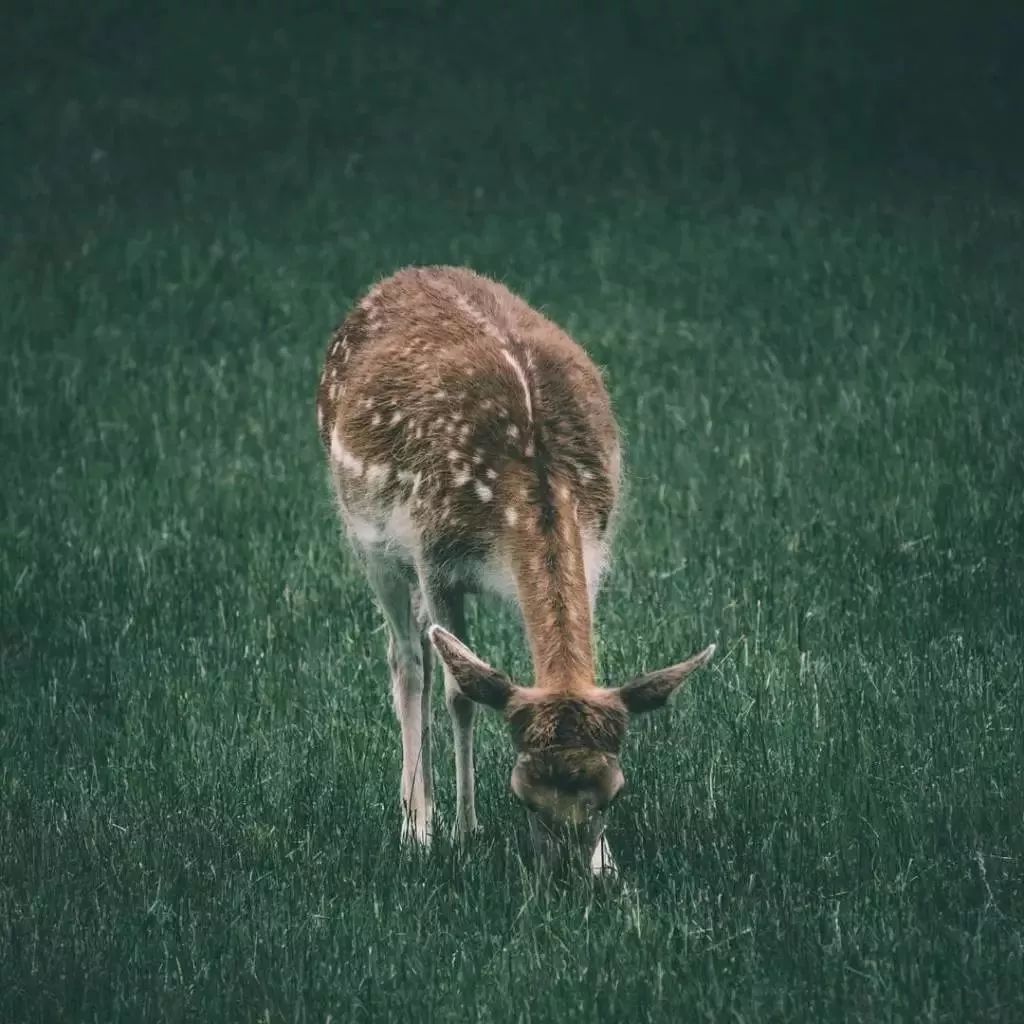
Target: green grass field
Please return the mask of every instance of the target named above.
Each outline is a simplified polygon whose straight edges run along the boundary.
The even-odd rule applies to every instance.
[[[84,21],[33,16],[9,40],[2,103],[0,333],[3,469],[0,499],[0,1021],[1018,1021],[1024,1019],[1024,316],[1024,202],[989,176],[912,170],[814,133],[752,135],[714,90],[676,95],[663,61],[622,65],[623,41],[599,16],[578,49],[510,21],[444,48],[450,27],[430,4],[408,20],[132,15],[108,4]],[[441,840],[422,858],[398,851],[399,738],[390,705],[381,621],[339,534],[315,428],[313,396],[328,332],[372,279],[411,262],[460,262],[501,278],[570,329],[604,367],[628,444],[629,500],[598,617],[602,676],[612,683],[719,641],[719,655],[662,714],[636,725],[624,758],[631,791],[617,804],[611,834],[626,886],[550,885],[532,874],[523,818],[506,789],[512,750],[498,723],[483,719],[477,738],[481,839],[463,856]],[[529,668],[514,616],[482,605],[470,616],[474,646],[521,677]],[[435,700],[439,811],[453,808],[450,729]],[[697,48],[684,71],[688,83],[716,82],[714,61]]]

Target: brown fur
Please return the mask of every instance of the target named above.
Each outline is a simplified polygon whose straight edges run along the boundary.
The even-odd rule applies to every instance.
[[[625,708],[613,690],[596,690],[581,696],[552,695],[544,691],[521,690],[510,702],[506,714],[515,746],[522,752],[533,753],[549,748],[575,748],[615,754],[619,753],[626,731],[628,716]]]
[[[511,782],[516,794],[548,821],[580,821],[607,807],[624,783],[618,757],[630,713],[658,707],[687,673],[710,659],[713,647],[685,663],[612,691],[596,686],[591,608],[619,493],[620,455],[617,428],[600,374],[581,348],[560,328],[497,282],[459,267],[427,267],[402,270],[373,287],[332,335],[317,395],[317,415],[342,513],[358,543],[366,550],[385,549],[388,570],[404,561],[414,593],[422,595],[460,632],[462,592],[487,588],[517,598],[533,660],[534,687],[517,687],[438,624],[430,627],[430,639],[445,663],[448,701],[455,724],[460,827],[474,828],[471,729],[475,703],[503,711],[519,753]],[[421,765],[429,765],[429,685],[421,716],[411,681],[417,663],[397,622],[406,619],[409,605],[391,582],[377,580],[378,598],[390,607],[393,651],[406,644],[405,662],[396,656],[392,674],[403,727],[403,800],[416,800],[429,818],[429,801],[415,779]]]
[[[558,327],[499,284],[462,268],[434,267],[403,270],[375,287],[332,336],[317,397],[321,436],[328,451],[340,444],[364,469],[352,474],[333,461],[343,503],[356,513],[377,516],[396,501],[411,502],[413,523],[433,561],[456,563],[465,558],[502,557],[511,565],[534,660],[538,685],[580,690],[593,685],[592,629],[580,529],[603,539],[610,525],[619,486],[618,437],[608,398],[599,373],[580,348]],[[508,354],[515,358],[526,377],[527,395]]]

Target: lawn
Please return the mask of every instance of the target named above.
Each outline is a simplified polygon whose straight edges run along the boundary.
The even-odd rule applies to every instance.
[[[611,13],[542,33],[536,12],[490,25],[424,2],[407,15],[142,14],[109,2],[70,19],[45,6],[16,24],[3,67],[0,283],[0,1021],[1016,1021],[1024,1019],[1024,286],[1024,203],[990,168],[906,159],[854,120],[849,138],[795,103],[789,135],[759,130],[725,89],[712,52],[693,42],[684,69],[621,35]],[[601,676],[612,684],[718,641],[719,653],[662,714],[636,725],[623,756],[631,790],[617,803],[611,833],[623,885],[550,884],[533,873],[522,815],[507,791],[511,744],[490,718],[477,731],[481,838],[463,855],[442,838],[425,856],[403,857],[398,846],[399,737],[390,704],[381,619],[338,531],[316,430],[313,396],[329,331],[374,278],[414,262],[460,262],[499,277],[566,326],[604,367],[628,448],[629,496],[598,618]],[[527,656],[511,611],[482,604],[471,612],[472,642],[490,660],[528,677]],[[439,811],[453,810],[454,769],[444,701],[435,701]]]

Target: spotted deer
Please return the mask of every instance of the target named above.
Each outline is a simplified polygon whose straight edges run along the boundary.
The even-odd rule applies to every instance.
[[[629,717],[662,706],[687,675],[711,660],[714,644],[688,660],[611,689],[596,685],[592,619],[620,491],[620,442],[608,396],[597,368],[566,333],[502,285],[465,268],[405,268],[371,288],[330,338],[317,396],[317,418],[342,519],[387,622],[390,677],[402,743],[401,799],[403,840],[429,844],[433,826],[430,726],[432,647],[440,658],[455,742],[456,804],[455,836],[461,840],[476,828],[473,729],[476,704],[502,713],[517,751],[510,789],[526,807],[537,852],[548,862],[583,856],[596,874],[616,870],[604,835],[605,813],[625,783],[619,757]],[[487,591],[519,603],[532,660],[533,686],[517,685],[466,646],[465,595]]]

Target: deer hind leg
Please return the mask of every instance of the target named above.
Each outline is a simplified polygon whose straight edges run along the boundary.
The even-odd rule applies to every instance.
[[[446,702],[453,725],[456,775],[456,816],[454,834],[456,841],[463,842],[478,826],[475,804],[475,782],[473,733],[476,705],[464,696],[452,677],[447,667],[443,665]],[[436,624],[443,626],[464,642],[468,642],[465,614],[464,591],[431,581],[428,571],[420,571],[420,587],[428,620],[427,625]]]
[[[401,732],[402,750],[401,801],[403,815],[401,840],[428,846],[431,840],[433,807],[430,750],[430,707],[429,662],[425,663],[421,629],[418,625],[414,605],[416,585],[407,568],[391,556],[372,550],[366,552],[367,575],[388,625],[389,638],[388,655],[394,705]]]

